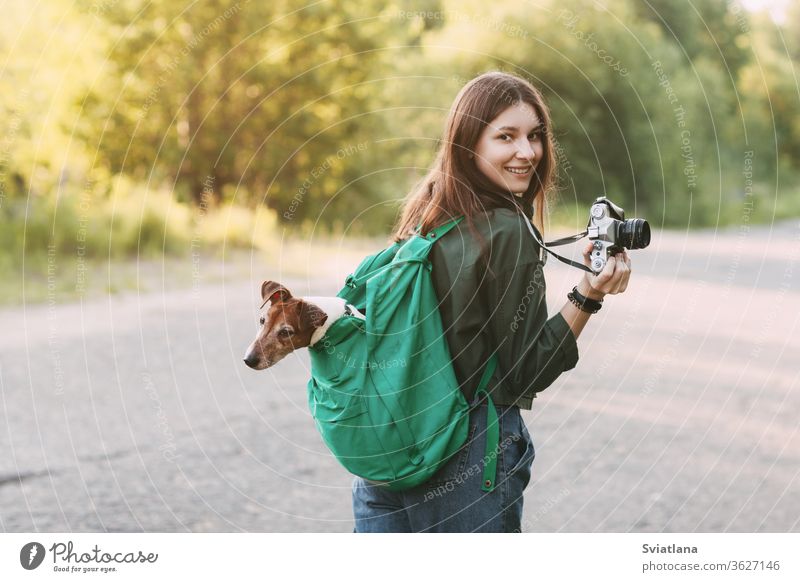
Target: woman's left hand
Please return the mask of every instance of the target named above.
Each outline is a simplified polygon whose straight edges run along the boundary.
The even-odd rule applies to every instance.
[[[631,272],[631,260],[624,249],[619,253],[609,257],[604,269],[599,274],[585,273],[584,278],[578,286],[580,292],[591,299],[600,300],[607,294],[616,294],[624,292],[627,288]],[[590,266],[590,254],[593,247],[590,241],[584,249],[584,261],[586,265]]]

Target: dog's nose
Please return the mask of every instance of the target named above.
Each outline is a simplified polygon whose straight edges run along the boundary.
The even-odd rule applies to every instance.
[[[251,368],[255,368],[258,362],[258,358],[254,354],[250,354],[243,360],[246,365]]]

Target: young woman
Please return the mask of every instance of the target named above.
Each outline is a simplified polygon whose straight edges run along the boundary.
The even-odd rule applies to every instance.
[[[464,87],[454,101],[447,120],[444,137],[433,168],[408,198],[393,239],[404,241],[419,224],[423,234],[459,215],[466,218],[434,245],[430,257],[441,317],[457,378],[468,401],[473,402],[483,367],[492,354],[497,354],[498,365],[488,389],[497,408],[500,425],[496,485],[490,493],[481,490],[486,424],[486,404],[477,403],[470,415],[469,441],[425,485],[395,493],[356,478],[352,489],[356,532],[520,532],[524,489],[529,482],[534,449],[519,409],[531,409],[533,399],[563,372],[574,367],[578,358],[576,338],[605,295],[624,292],[630,276],[630,261],[626,253],[612,257],[599,275],[584,274],[560,312],[547,319],[542,250],[533,234],[532,219],[539,241],[544,230],[545,196],[553,187],[556,163],[549,113],[540,94],[528,81],[506,73],[492,72],[475,78]],[[583,252],[587,266],[591,246],[589,242]]]

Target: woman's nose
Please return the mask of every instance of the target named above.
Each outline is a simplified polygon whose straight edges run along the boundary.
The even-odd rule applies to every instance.
[[[535,156],[535,152],[533,148],[527,139],[518,145],[517,152],[517,157],[527,161],[531,161]]]

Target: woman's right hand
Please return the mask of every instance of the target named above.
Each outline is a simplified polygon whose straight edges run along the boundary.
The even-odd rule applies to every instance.
[[[585,273],[584,277],[578,286],[578,291],[588,298],[600,301],[607,294],[616,294],[624,292],[627,288],[631,272],[631,261],[624,248],[621,253],[610,256],[604,268],[599,274]],[[583,253],[585,266],[590,266],[590,255],[593,245],[590,241],[585,248]]]

